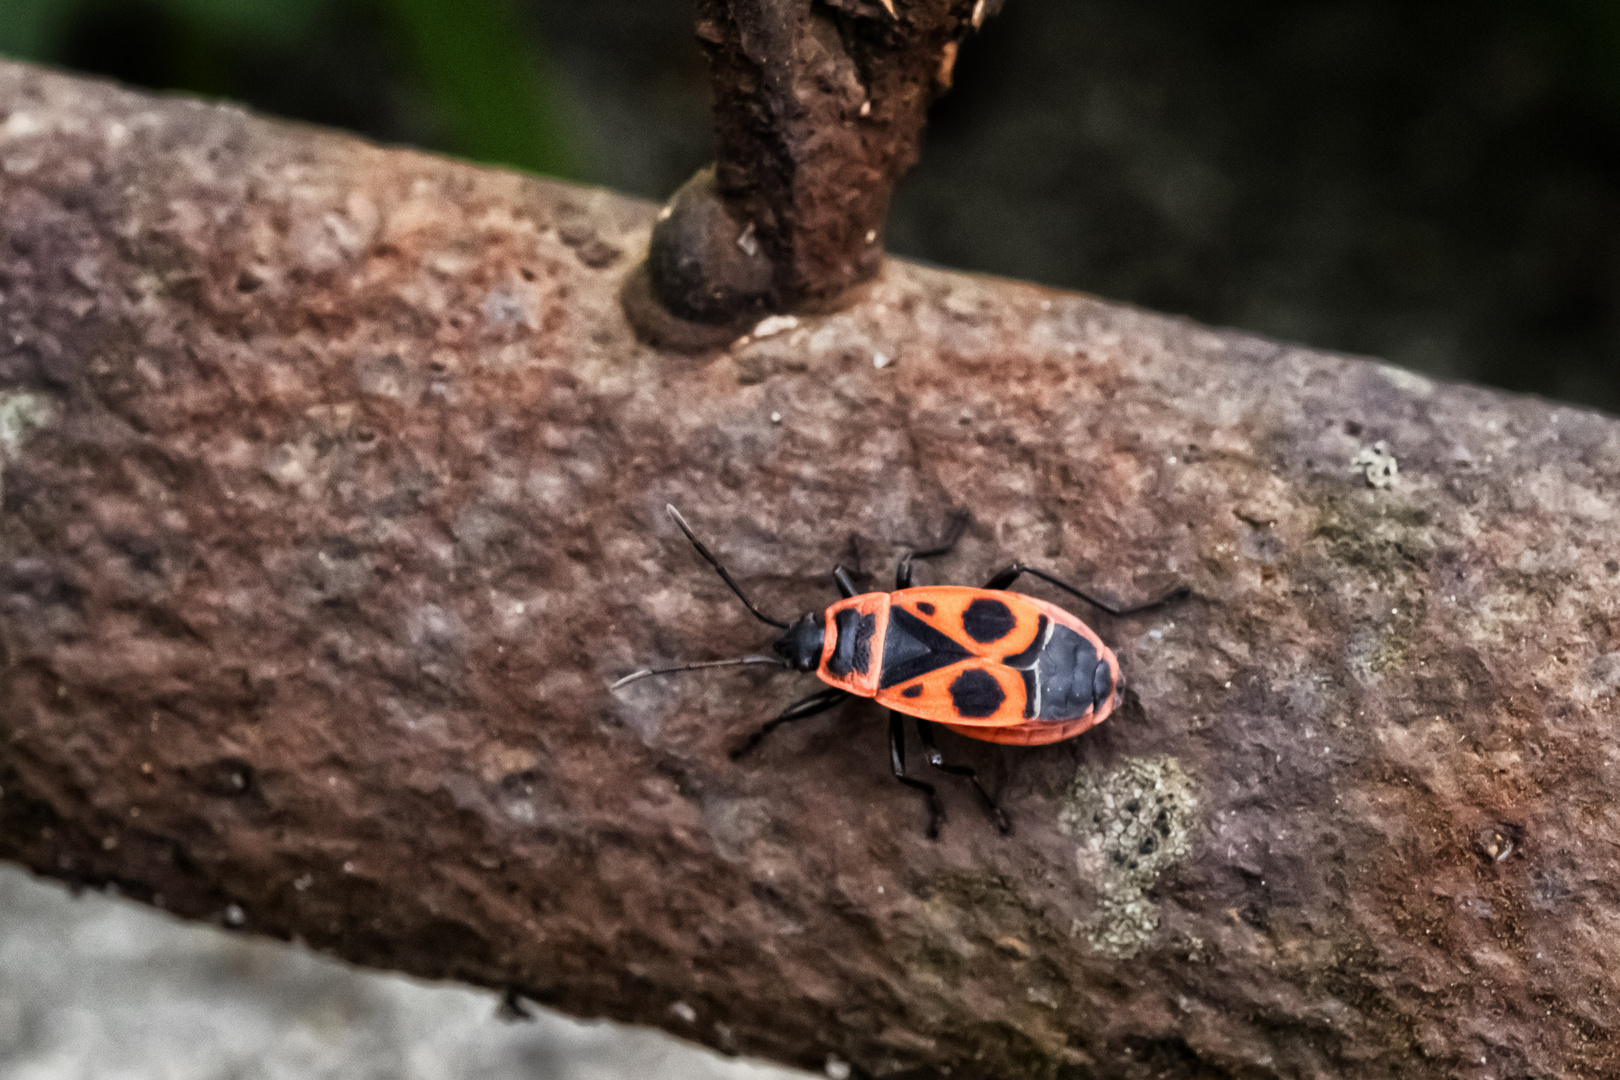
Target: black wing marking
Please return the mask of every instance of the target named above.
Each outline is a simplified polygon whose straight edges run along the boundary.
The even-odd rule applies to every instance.
[[[1029,646],[1021,652],[1003,658],[1001,663],[1020,672],[1027,693],[1023,713],[1024,719],[1032,719],[1040,715],[1042,699],[1041,685],[1036,669],[1043,651],[1052,638],[1054,626],[1045,614],[1040,614],[1037,626],[1037,632]]]
[[[959,643],[900,606],[890,607],[890,616],[885,638],[879,689],[886,689],[968,658],[974,655]]]
[[[865,674],[870,665],[871,653],[871,640],[875,634],[876,618],[874,613],[861,613],[850,607],[838,612],[835,617],[836,639],[833,654],[827,662],[828,672],[839,677],[846,677],[853,673]]]

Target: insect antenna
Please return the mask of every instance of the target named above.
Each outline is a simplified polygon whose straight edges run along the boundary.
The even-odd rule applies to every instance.
[[[787,629],[789,624],[767,616],[757,608],[718,560],[695,535],[677,509],[671,504],[666,504],[667,511],[699,553],[718,573],[724,581],[757,619],[778,628]]]
[[[1114,616],[1128,616],[1156,609],[1186,598],[1192,594],[1191,586],[1183,584],[1157,598],[1140,604],[1125,606],[1109,603],[1093,596],[1066,582],[1040,570],[1024,566],[1020,570],[1041,579]]]
[[[655,669],[645,669],[634,672],[609,685],[610,692],[646,677],[663,675],[686,671],[729,666],[765,663],[783,667],[789,666],[784,662],[774,657],[760,656],[750,656],[739,658],[693,663]]]

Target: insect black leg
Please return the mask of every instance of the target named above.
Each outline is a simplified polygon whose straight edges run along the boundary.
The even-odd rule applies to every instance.
[[[919,739],[926,759],[930,765],[949,774],[967,778],[979,795],[998,830],[1004,835],[1011,832],[1010,820],[981,784],[971,767],[946,764],[935,743],[935,724],[919,717],[916,722]]]
[[[895,777],[902,783],[925,793],[929,812],[927,835],[930,840],[937,839],[939,823],[944,818],[944,810],[932,784],[907,776],[905,768],[905,741],[902,714],[890,709],[890,742],[891,764]]]
[[[731,759],[736,760],[751,752],[767,735],[781,725],[821,713],[838,705],[849,695],[846,691],[836,688],[828,688],[808,696],[792,704],[780,714],[764,723],[760,728],[730,752]]]
[[[947,554],[955,548],[971,519],[971,515],[965,509],[954,513],[946,536],[938,545],[930,548],[908,552],[898,564],[896,572],[896,590],[910,588],[912,584],[912,563],[914,559],[932,557]]]
[[[1026,573],[1045,581],[1112,615],[1125,616],[1155,609],[1191,595],[1191,588],[1185,585],[1179,586],[1156,599],[1137,605],[1122,607],[1099,599],[1043,571],[1016,562],[994,575],[983,587],[989,590],[1005,590],[1021,576]]]
[[[1014,563],[994,575],[982,588],[989,590],[1005,590],[1012,584],[1025,572],[1025,568],[1019,563]]]
[[[912,587],[912,563],[913,555],[909,553],[900,560],[897,566],[895,584],[896,591]]]
[[[841,597],[847,599],[857,595],[857,589],[847,570],[842,565],[836,565],[833,571],[834,580]]]

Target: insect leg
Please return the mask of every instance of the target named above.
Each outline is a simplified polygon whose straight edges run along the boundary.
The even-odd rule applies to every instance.
[[[910,588],[912,583],[912,563],[914,559],[932,557],[947,554],[953,550],[960,539],[971,519],[970,513],[965,510],[958,510],[952,517],[946,537],[937,545],[931,548],[908,552],[898,564],[896,572],[896,590]]]
[[[983,587],[988,590],[1005,590],[1019,578],[1027,569],[1019,563],[1013,563],[993,576]]]
[[[926,759],[930,765],[949,774],[967,778],[981,798],[998,830],[1004,835],[1011,832],[1010,820],[981,784],[971,767],[947,764],[935,743],[935,724],[919,717],[916,722],[919,739]]]
[[[847,599],[857,595],[857,589],[847,570],[841,565],[836,565],[833,571],[834,580],[841,597]]]
[[[781,725],[821,713],[838,705],[849,695],[846,691],[836,688],[828,688],[810,695],[792,704],[780,714],[764,723],[760,728],[730,752],[731,760],[737,760],[749,753],[771,732]]]
[[[891,765],[895,777],[902,783],[923,792],[926,798],[929,812],[929,821],[926,834],[930,840],[937,839],[939,823],[944,818],[944,810],[932,784],[907,776],[905,768],[905,740],[902,714],[889,709],[890,723],[890,743]]]
[[[1155,599],[1141,604],[1122,607],[1099,599],[1043,571],[1015,562],[995,575],[983,588],[991,590],[1005,590],[1021,576],[1026,573],[1045,581],[1112,615],[1125,616],[1154,609],[1191,595],[1191,586],[1182,585]]]

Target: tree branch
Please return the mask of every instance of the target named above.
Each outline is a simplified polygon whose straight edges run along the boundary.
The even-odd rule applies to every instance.
[[[1001,5],[998,0],[696,0],[697,33],[710,61],[720,159],[677,192],[653,232],[644,276],[633,275],[626,310],[648,341],[696,349],[727,343],[769,311],[829,311],[849,301],[852,289],[872,279],[882,265],[885,222],[894,184],[917,160],[928,105],[950,85],[959,43]]]
[[[1073,295],[889,262],[861,305],[692,359],[638,345],[615,298],[654,211],[638,203],[6,64],[0,66],[0,645],[0,854],[36,870],[380,966],[514,990],[567,1011],[652,1024],[711,1045],[818,1068],[832,1055],[866,1076],[1594,1077],[1620,1072],[1616,845],[1620,425],[1607,418],[1225,333]],[[918,574],[973,583],[1017,557],[1126,601],[1184,579],[1197,595],[1176,609],[1096,623],[1122,655],[1132,690],[1124,710],[1077,741],[1024,751],[948,739],[947,756],[978,768],[1015,823],[1002,839],[964,786],[940,775],[949,820],[930,844],[920,799],[888,777],[881,717],[863,702],[784,729],[737,765],[726,749],[814,680],[750,667],[606,687],[638,666],[756,652],[768,637],[666,522],[673,501],[761,604],[780,612],[824,606],[835,561],[880,588],[900,553],[938,537],[959,507],[974,517],[959,549]]]

